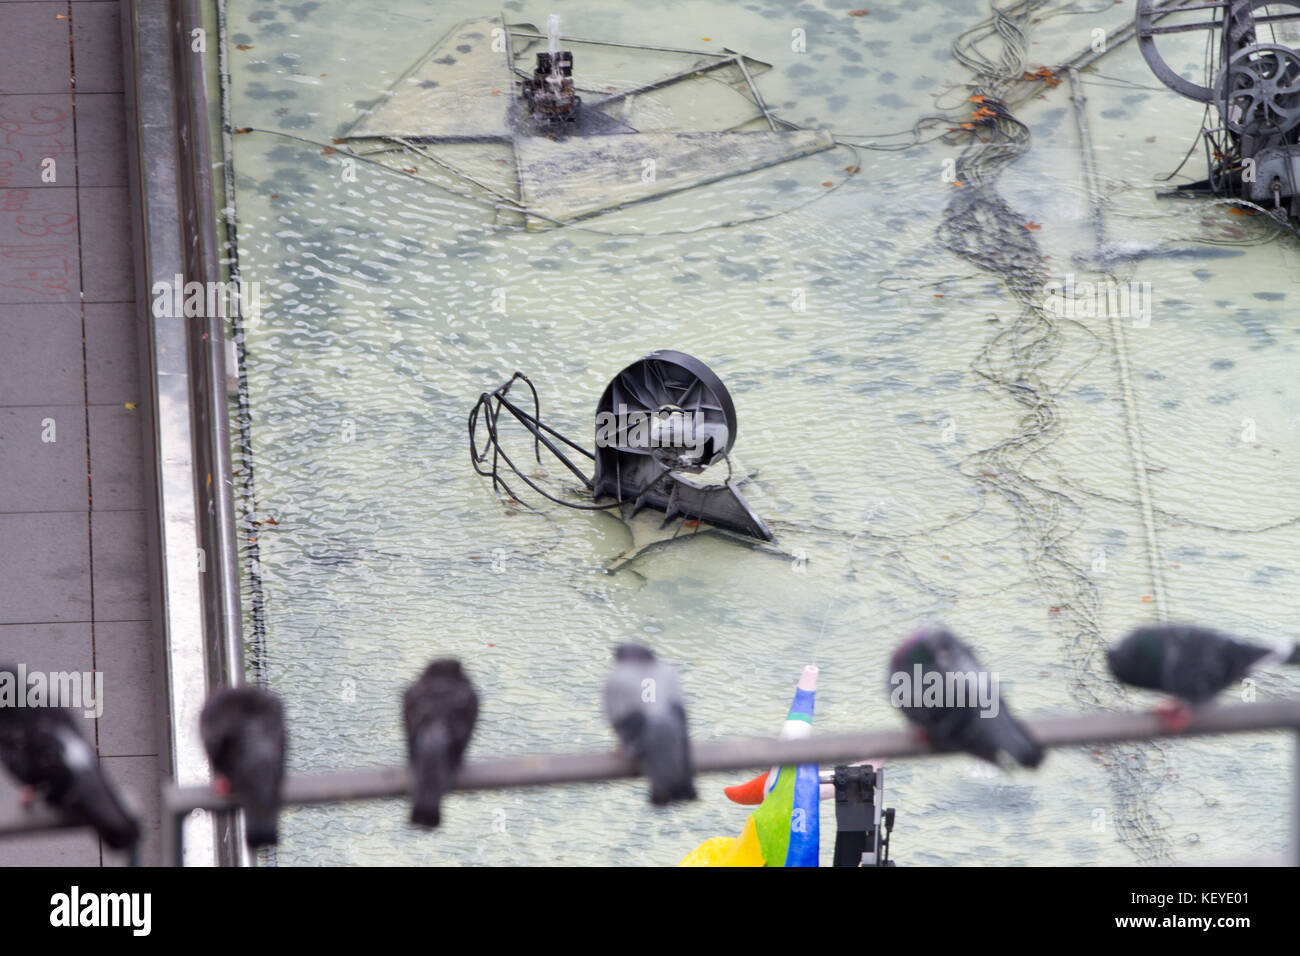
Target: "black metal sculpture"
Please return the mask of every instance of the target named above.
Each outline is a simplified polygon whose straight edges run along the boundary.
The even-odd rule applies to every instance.
[[[1158,5],[1152,0],[1137,0],[1137,37],[1142,54],[1157,77],[1173,90],[1196,101],[1215,105],[1219,125],[1203,130],[1209,177],[1199,182],[1179,186],[1172,195],[1214,195],[1246,200],[1297,220],[1300,214],[1300,51],[1277,41],[1276,28],[1284,23],[1300,24],[1300,0],[1225,0]],[[1218,33],[1210,66],[1215,79],[1210,87],[1184,79],[1167,64],[1155,45],[1157,36],[1207,29]],[[1191,23],[1166,21],[1172,15],[1196,11],[1210,18]]]
[[[701,360],[674,350],[658,350],[627,366],[607,386],[596,408],[595,453],[588,450],[542,422],[537,391],[528,377],[519,372],[492,392],[483,392],[469,418],[470,455],[477,473],[493,478],[493,485],[519,500],[501,475],[501,463],[535,491],[553,502],[582,510],[622,509],[630,517],[648,507],[665,512],[665,523],[675,518],[710,525],[766,541],[775,538],[739,492],[729,456],[737,435],[736,409],[722,381]],[[533,435],[535,457],[540,464],[543,444],[591,492],[592,504],[559,498],[522,471],[501,447],[498,423],[503,409]],[[507,394],[516,380],[523,380],[531,390],[534,408],[532,414],[512,402]],[[721,483],[708,483],[692,477],[725,460],[729,472]],[[588,477],[561,449],[562,444],[595,462],[595,476]],[[487,431],[487,441],[480,450],[476,436],[480,426]]]

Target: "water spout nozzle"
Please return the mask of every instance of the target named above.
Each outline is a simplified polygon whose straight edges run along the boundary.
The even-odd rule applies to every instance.
[[[561,49],[561,17],[557,14],[550,14],[547,19],[548,47],[553,66],[553,72],[560,72],[558,55]]]

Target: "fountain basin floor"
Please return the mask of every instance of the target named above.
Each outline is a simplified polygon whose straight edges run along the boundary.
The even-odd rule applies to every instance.
[[[1153,191],[1184,154],[1201,113],[1154,85],[1135,47],[1118,47],[1082,76],[1111,239],[1127,256],[1114,278],[1150,290],[1148,316],[1060,315],[1034,373],[1053,414],[1052,439],[1004,475],[980,453],[1037,428],[1010,390],[989,382],[1036,345],[1013,334],[1020,308],[1001,281],[940,247],[935,235],[955,187],[943,170],[959,149],[936,140],[897,152],[837,148],[558,229],[533,232],[474,198],[363,164],[347,179],[334,152],[263,132],[234,136],[241,275],[264,289],[246,335],[265,630],[249,646],[295,727],[292,769],[311,770],[401,761],[400,690],[431,656],[460,656],[484,700],[473,756],[610,746],[598,699],[613,644],[640,639],[680,667],[696,735],[770,734],[803,664],[819,665],[818,731],[896,725],[883,673],[892,646],[918,622],[939,617],[979,650],[1021,714],[1155,702],[1111,684],[1090,634],[1114,639],[1159,611],[1259,638],[1294,633],[1300,402],[1294,383],[1297,245],[1257,219],[1203,204],[1157,202]],[[1282,733],[1138,746],[1128,773],[1086,751],[1053,753],[1038,773],[996,774],[972,761],[908,761],[890,765],[888,802],[900,812],[892,856],[903,863],[1100,864],[1240,858],[1243,846],[1278,854],[1284,844],[1290,743]],[[706,361],[729,386],[741,421],[735,453],[757,477],[744,491],[790,559],[706,535],[654,547],[610,575],[612,561],[660,533],[652,515],[630,528],[610,515],[505,509],[468,465],[464,420],[479,393],[524,369],[541,390],[546,421],[580,435],[610,375],[655,348],[680,348]],[[921,116],[960,108],[970,92],[948,46],[988,10],[973,2],[916,4],[851,18],[839,7],[687,2],[670,18],[647,8],[557,4],[574,34],[743,51],[774,66],[758,84],[780,117],[857,140],[911,128]],[[280,863],[673,864],[707,836],[738,833],[744,816],[707,777],[696,805],[654,813],[635,782],[451,797],[436,836],[410,830],[401,804],[304,809],[287,814]],[[455,24],[484,14],[475,3],[395,3],[359,19],[341,2],[293,9],[230,1],[232,122],[329,144]],[[1043,252],[1047,282],[1101,282],[1068,85],[1017,106],[1033,143],[996,186]],[[1034,33],[1029,68],[1059,62],[1124,17],[1118,9],[1046,20]],[[466,145],[436,152],[452,157],[507,171],[511,158]],[[1297,693],[1295,674],[1263,674],[1253,690],[1263,698]],[[538,23],[549,10],[512,5],[505,15]],[[442,182],[437,166],[415,157],[416,175]],[[1033,509],[1006,489],[1035,486]]]

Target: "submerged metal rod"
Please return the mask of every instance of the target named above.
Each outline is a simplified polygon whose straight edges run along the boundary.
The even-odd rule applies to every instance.
[[[1108,31],[1105,47],[1099,51],[1095,49],[1091,45],[1063,63],[1062,66],[1082,69],[1087,67],[1138,34],[1137,18],[1131,18],[1117,30]],[[1172,13],[1178,12],[1178,8],[1172,6],[1178,0],[1167,0],[1166,4],[1155,8],[1152,19],[1159,20]],[[1211,4],[1212,7],[1220,4]]]
[[[731,64],[739,59],[739,55],[732,55],[723,60],[690,69],[641,86],[624,91],[618,92],[593,103],[592,108],[601,107],[613,102],[667,86],[684,79],[714,71]]]
[[[1083,178],[1091,206],[1092,216],[1096,239],[1098,257],[1105,259],[1105,239],[1103,203],[1087,119],[1086,105],[1077,68],[1070,66],[1068,73],[1071,89],[1071,97],[1076,120],[1076,126],[1080,141]]]
[[[730,51],[719,53],[711,51],[695,50],[602,40],[594,40],[570,37],[560,37],[563,42],[601,46],[606,46],[660,52],[680,53],[693,55],[721,57],[725,58],[733,55]],[[533,39],[549,39],[548,35],[522,31],[510,31],[512,36]],[[508,30],[510,25],[505,25]]]
[[[735,61],[742,73],[750,91],[769,126],[772,131],[777,131],[777,126],[767,106],[743,61],[743,56],[736,55]]]
[[[1168,620],[1165,582],[1156,530],[1155,512],[1136,400],[1132,386],[1132,374],[1125,334],[1118,315],[1109,309],[1109,329],[1113,340],[1125,414],[1126,435],[1134,465],[1134,476],[1146,540],[1147,558],[1155,601],[1157,619],[1162,623]],[[1114,278],[1109,267],[1109,255],[1105,229],[1104,200],[1087,117],[1086,100],[1077,68],[1071,66],[1068,71],[1071,88],[1071,96],[1080,143],[1082,174],[1091,205],[1091,216],[1095,231],[1097,259],[1105,269],[1109,281]]]

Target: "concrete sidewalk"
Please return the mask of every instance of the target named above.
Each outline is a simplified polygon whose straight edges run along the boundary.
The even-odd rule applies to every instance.
[[[84,723],[109,774],[135,797],[146,816],[145,864],[159,860],[157,792],[159,765],[149,599],[136,316],[127,184],[121,36],[117,0],[0,0],[0,659],[41,671],[101,671],[104,675],[104,715]],[[87,832],[0,840],[0,865],[111,865],[123,861]],[[0,804],[16,799],[12,780],[0,779]]]

